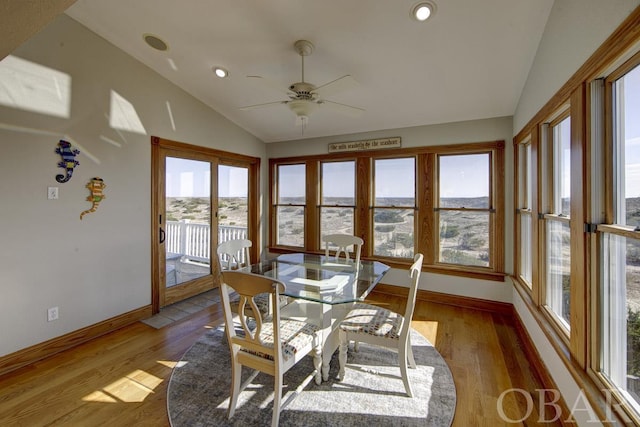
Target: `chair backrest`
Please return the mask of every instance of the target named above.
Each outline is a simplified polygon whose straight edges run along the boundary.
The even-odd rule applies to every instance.
[[[401,329],[400,334],[401,337],[408,335],[410,328],[410,324],[414,311],[418,286],[423,262],[423,255],[419,253],[414,256],[414,262],[410,268],[409,275],[411,282],[404,315],[404,322]]]
[[[242,357],[246,359],[250,359],[267,368],[262,370],[269,372],[277,366],[282,366],[282,345],[273,345],[280,342],[280,310],[278,302],[280,293],[284,292],[285,286],[282,282],[272,278],[243,271],[233,270],[223,270],[220,291],[225,319],[227,337],[234,357],[237,351],[244,351]],[[263,317],[254,299],[259,294],[268,294],[273,308],[271,315],[267,319]],[[233,289],[239,296],[239,308],[237,312],[232,310],[229,294]],[[260,334],[263,330],[272,332],[273,341],[263,342],[260,338]],[[238,316],[242,334],[237,334],[234,324],[234,316]],[[273,363],[264,358],[265,354]],[[247,316],[246,312],[252,312],[251,316]],[[275,365],[271,370],[267,365]],[[251,310],[244,310],[250,306]],[[235,344],[238,348],[232,348]],[[248,363],[249,367],[254,363]]]
[[[218,245],[217,249],[217,253],[222,269],[229,270],[242,268],[242,267],[251,265],[250,254],[249,248],[252,248],[252,242],[247,239],[235,239],[226,241]]]
[[[344,234],[330,234],[322,237],[322,240],[325,244],[325,256],[330,259],[330,246],[337,246],[335,253],[334,261],[339,261],[341,253],[345,256],[345,261],[349,261],[350,258],[349,253],[349,249],[352,245],[355,251],[354,263],[358,266],[360,262],[361,248],[364,242],[362,238],[356,236]]]

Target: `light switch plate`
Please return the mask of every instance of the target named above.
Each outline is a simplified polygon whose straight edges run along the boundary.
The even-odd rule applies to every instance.
[[[47,196],[47,197],[49,200],[58,199],[59,191],[58,187],[48,187]]]

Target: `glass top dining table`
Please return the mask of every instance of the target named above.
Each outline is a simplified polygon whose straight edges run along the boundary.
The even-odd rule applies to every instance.
[[[251,272],[275,278],[283,282],[286,288],[283,294],[287,296],[331,305],[348,303],[364,300],[390,268],[381,262],[361,260],[358,269],[353,262],[335,261],[332,257],[328,258],[323,255],[303,253],[293,253],[289,254],[282,254],[272,259],[264,260],[251,266]]]

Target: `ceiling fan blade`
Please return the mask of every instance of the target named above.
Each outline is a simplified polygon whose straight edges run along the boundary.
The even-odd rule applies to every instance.
[[[323,97],[348,90],[353,88],[358,85],[357,81],[350,75],[346,75],[337,79],[320,86],[313,90],[318,96]]]
[[[357,117],[363,114],[365,110],[361,108],[326,100],[323,100],[317,103],[338,112],[349,115],[353,117]]]
[[[286,101],[274,101],[276,102],[271,102],[252,105],[241,107],[240,106],[239,110],[246,111],[260,108],[267,107],[279,104],[285,104],[288,102]]]
[[[281,93],[288,95],[295,95],[295,92],[288,89],[285,85],[281,85],[277,82],[275,82],[267,78],[260,76],[247,76],[247,78],[252,80],[256,82],[264,87],[276,90]]]

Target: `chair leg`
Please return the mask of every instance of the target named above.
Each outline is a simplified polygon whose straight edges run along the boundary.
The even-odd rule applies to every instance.
[[[241,379],[241,375],[242,365],[232,360],[232,375],[231,392],[228,413],[228,419],[232,418],[235,412],[240,391]]]
[[[347,357],[348,339],[346,332],[340,329],[339,334],[339,371],[338,378],[341,382],[344,378],[345,374],[345,369]]]
[[[407,345],[399,347],[398,360],[399,364],[402,378],[404,385],[406,393],[409,397],[413,397],[412,387],[409,380],[407,366],[407,360],[408,356],[407,351]]]
[[[322,365],[322,349],[321,345],[316,346],[313,351],[314,365],[316,371],[315,376],[315,381],[317,385],[320,385],[322,381],[322,375],[321,371]]]
[[[272,427],[277,427],[279,423],[279,417],[281,408],[281,404],[283,383],[283,377],[281,372],[277,371],[276,375],[274,377],[274,395],[273,406]]]
[[[416,369],[416,363],[413,354],[411,341],[410,336],[410,334],[407,338],[407,352],[409,365],[412,369]]]

